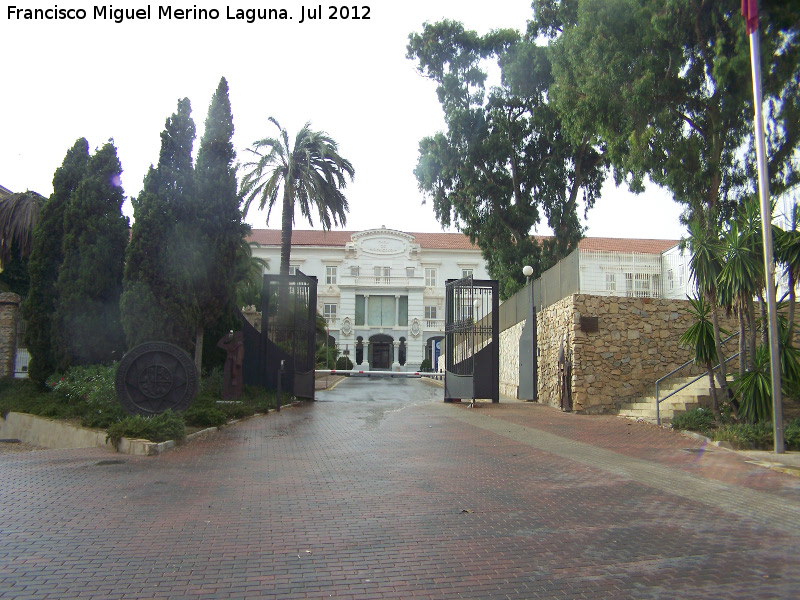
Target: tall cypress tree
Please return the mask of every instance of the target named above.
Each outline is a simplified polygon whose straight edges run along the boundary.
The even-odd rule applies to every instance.
[[[196,242],[195,248],[197,271],[197,278],[193,283],[199,314],[199,320],[196,327],[195,358],[196,367],[201,368],[204,331],[232,310],[235,293],[234,277],[235,273],[234,264],[237,254],[248,228],[242,221],[234,161],[236,156],[232,141],[234,130],[227,82],[223,76],[211,101],[199,150],[195,172],[195,200],[192,204],[193,210],[183,225],[188,225],[187,239],[191,236]]]
[[[55,359],[51,350],[53,331],[52,318],[56,304],[56,285],[59,269],[63,261],[63,251],[62,247],[64,214],[72,194],[84,177],[89,158],[88,141],[84,138],[79,138],[67,153],[61,166],[56,171],[53,178],[53,192],[48,201],[42,207],[38,222],[34,229],[33,242],[29,264],[30,286],[28,299],[22,304],[22,314],[26,321],[25,344],[31,356],[28,375],[35,381],[42,382],[55,371]]]
[[[192,157],[192,147],[195,136],[195,129],[189,100],[185,98],[178,102],[178,109],[167,121],[161,136],[161,149],[157,167],[151,167],[145,178],[143,190],[137,199],[132,199],[134,211],[134,223],[126,255],[124,286],[121,304],[123,326],[129,347],[148,341],[168,341],[187,349],[191,349],[198,309],[189,285],[191,279],[190,272],[196,270],[184,230],[176,225],[184,218],[194,193]]]
[[[119,308],[125,252],[129,231],[128,219],[120,212],[125,197],[119,180],[122,170],[113,142],[109,141],[89,159],[84,177],[73,193],[64,213],[63,228],[63,262],[59,271],[56,289],[58,295],[54,317],[54,349],[57,369],[65,369],[71,365],[102,363],[120,357],[124,347]]]

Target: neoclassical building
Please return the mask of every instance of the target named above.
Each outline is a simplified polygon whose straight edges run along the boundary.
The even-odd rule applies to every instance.
[[[485,262],[478,247],[472,245],[466,235],[455,233],[407,233],[382,227],[363,231],[322,231],[294,230],[292,238],[291,268],[318,279],[318,310],[325,318],[341,353],[346,353],[359,369],[417,371],[426,357],[435,364],[441,345],[436,343],[444,337],[444,304],[446,280],[472,275],[475,279],[489,279]],[[266,260],[270,273],[278,273],[280,260],[280,230],[254,230],[248,240],[254,244],[253,255]]]

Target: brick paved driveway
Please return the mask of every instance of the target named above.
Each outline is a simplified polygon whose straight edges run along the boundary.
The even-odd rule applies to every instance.
[[[0,455],[0,598],[165,598],[327,598],[350,599],[393,598],[800,598],[800,479],[749,464],[740,457],[654,427],[613,418],[568,415],[536,404],[506,403],[474,409],[441,403],[441,390],[418,380],[347,381],[318,396],[319,402],[242,422],[156,458],[131,457],[94,450],[45,451]]]

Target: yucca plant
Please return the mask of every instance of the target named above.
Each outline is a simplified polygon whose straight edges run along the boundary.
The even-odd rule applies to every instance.
[[[717,422],[721,422],[721,413],[714,377],[714,366],[718,358],[715,340],[715,328],[710,317],[711,306],[703,296],[689,298],[690,308],[685,309],[695,321],[680,338],[678,343],[682,346],[693,350],[693,359],[695,363],[704,367],[707,371],[712,399],[712,408]],[[728,335],[724,330],[720,330],[724,334]]]
[[[757,350],[752,364],[752,368],[735,379],[735,396],[739,402],[738,416],[743,421],[753,423],[770,420],[772,415],[772,398],[769,351],[767,347],[760,345]]]

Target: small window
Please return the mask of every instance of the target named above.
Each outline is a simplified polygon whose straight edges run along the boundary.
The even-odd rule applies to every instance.
[[[291,265],[289,268],[289,274],[295,276],[293,275],[297,275],[298,267],[295,265]]]
[[[406,276],[409,278],[414,277],[415,270],[414,267],[407,267],[406,270]]]
[[[326,285],[335,285],[337,282],[337,266],[326,266]]]
[[[425,320],[433,320],[437,319],[437,306],[425,306],[424,309]]]
[[[473,277],[473,269],[462,269],[462,273],[461,277],[464,278],[468,278]]]
[[[359,275],[359,266],[351,266],[350,269],[350,275],[353,277],[358,277]]]
[[[435,268],[425,268],[425,283],[426,287],[435,287],[437,284],[437,274]]]
[[[328,321],[335,321],[337,317],[337,304],[329,304],[325,303],[323,309],[323,314],[324,318]]]
[[[606,291],[612,291],[610,292],[616,291],[616,273],[605,273],[605,287]]]

